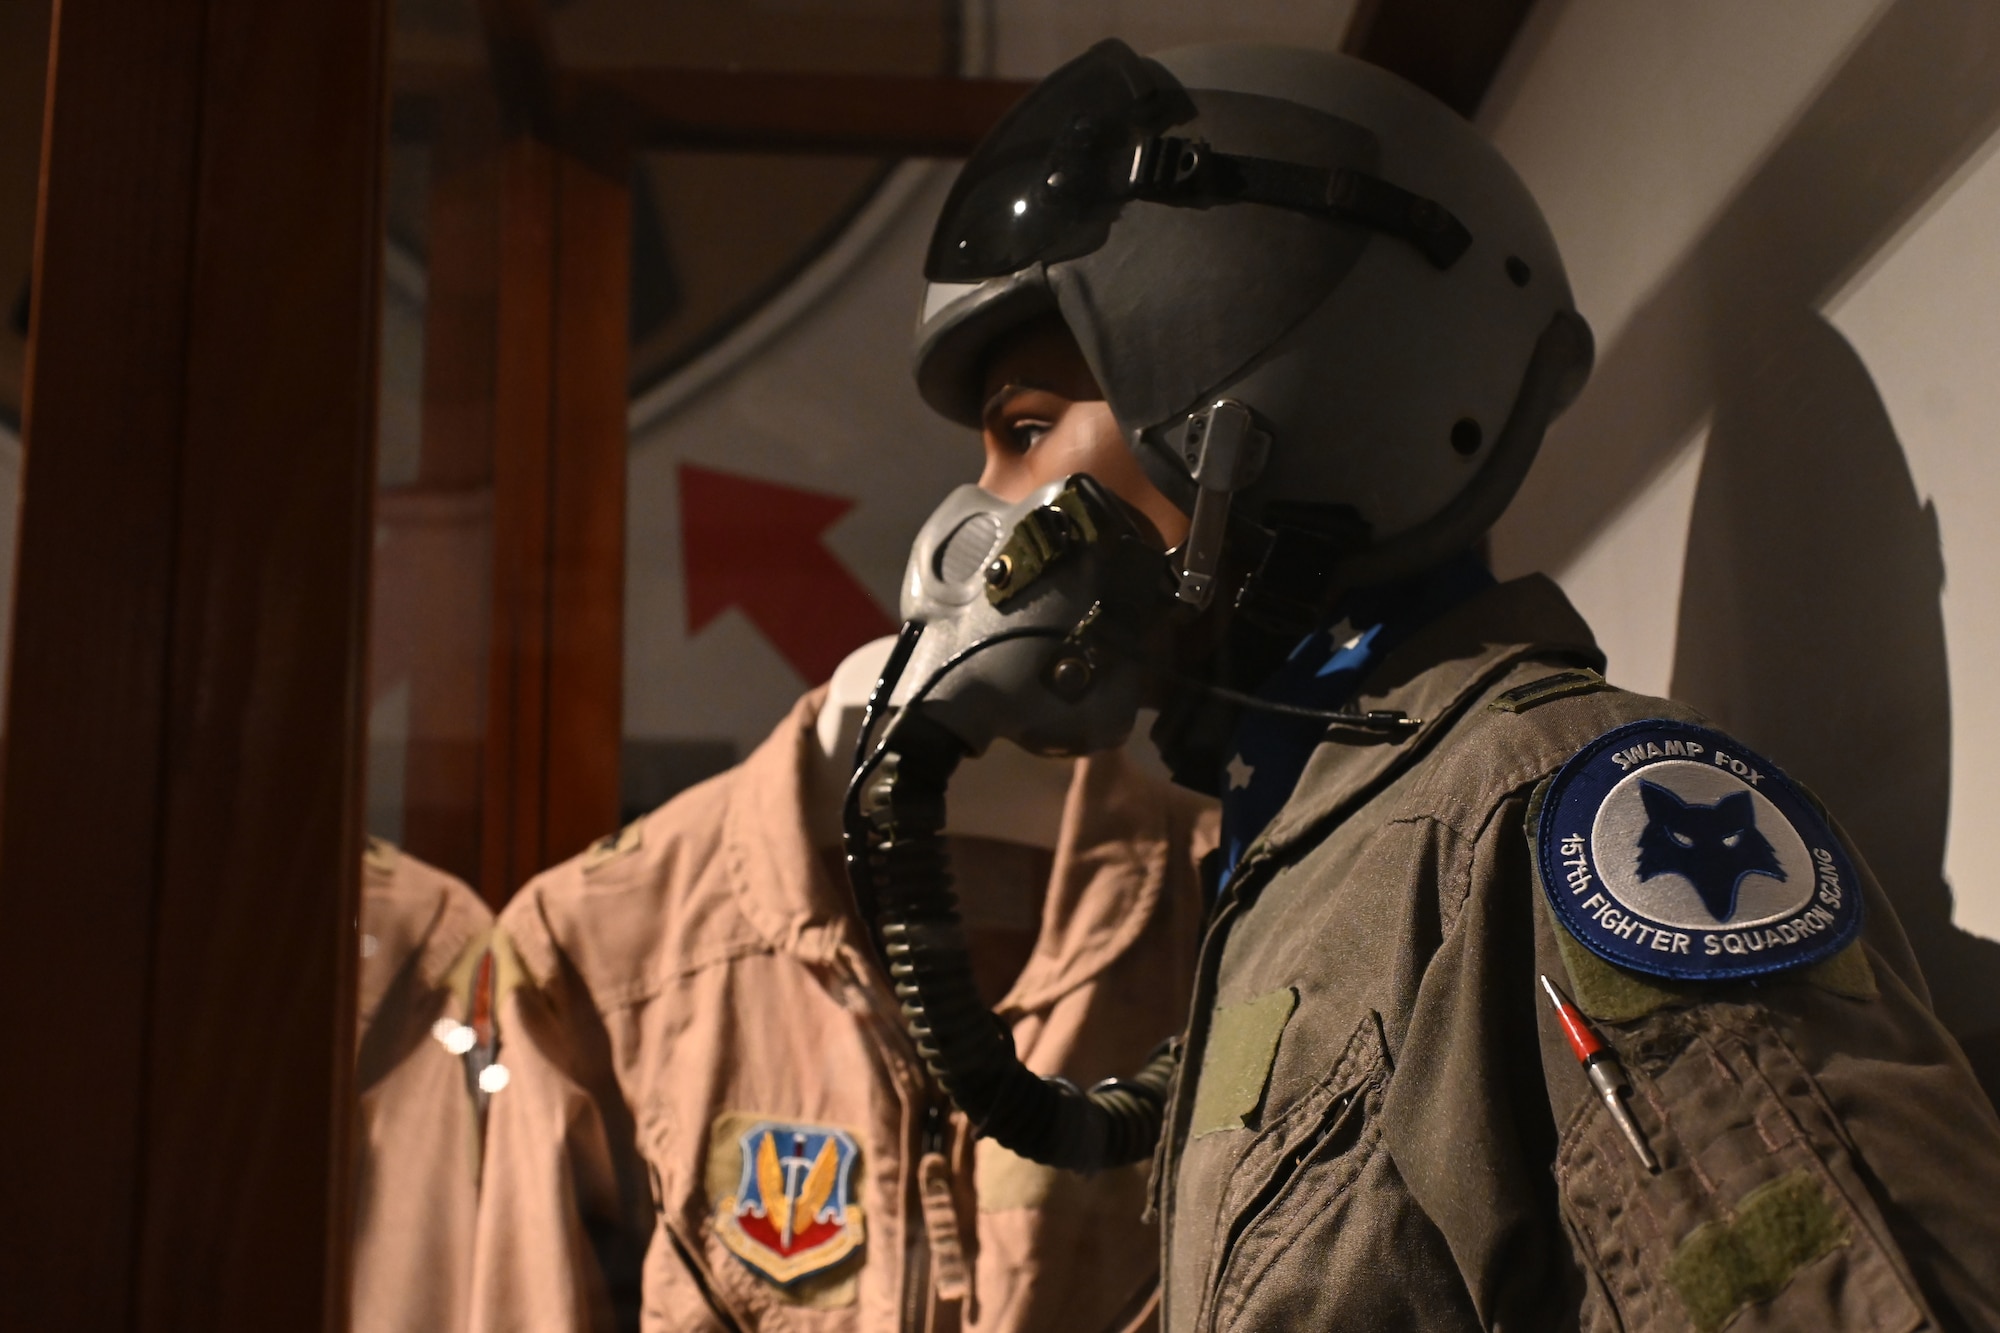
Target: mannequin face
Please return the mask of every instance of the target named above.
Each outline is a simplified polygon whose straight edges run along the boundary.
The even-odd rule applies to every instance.
[[[983,435],[985,462],[979,485],[1004,500],[1020,500],[1044,484],[1075,473],[1087,473],[1148,518],[1170,548],[1186,539],[1189,518],[1152,485],[1133,455],[1079,350],[1060,320],[1052,316],[1031,323],[1002,343],[988,364],[984,387]]]

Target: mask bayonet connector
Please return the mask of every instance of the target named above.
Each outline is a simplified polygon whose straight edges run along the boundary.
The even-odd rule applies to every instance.
[[[1049,502],[1025,514],[984,569],[987,600],[995,607],[1003,607],[1042,577],[1044,573],[1102,539],[1108,533],[1104,502],[1085,488],[1071,484]]]
[[[1270,434],[1257,426],[1251,410],[1236,400],[1223,399],[1189,415],[1181,435],[1179,451],[1198,487],[1188,538],[1182,548],[1176,596],[1179,601],[1198,610],[1205,609],[1213,598],[1233,495],[1251,484],[1261,475],[1270,447]]]

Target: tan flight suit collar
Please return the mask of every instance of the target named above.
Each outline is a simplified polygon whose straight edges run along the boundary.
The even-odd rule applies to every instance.
[[[1195,801],[1142,770],[1120,751],[1079,759],[1067,796],[1039,936],[1031,959],[997,1010],[1008,1018],[1047,1007],[1095,978],[1130,949],[1158,912],[1169,873],[1171,808]],[[800,699],[783,725],[744,760],[736,775],[723,817],[723,849],[737,908],[772,948],[820,963],[872,957],[847,884],[835,882],[813,850],[805,819],[817,716],[827,694],[823,686]]]
[[[1604,660],[1589,629],[1553,582],[1537,574],[1499,584],[1450,610],[1389,653],[1365,678],[1353,706],[1360,712],[1397,710],[1422,724],[1404,736],[1382,736],[1358,729],[1338,728],[1311,756],[1292,797],[1243,855],[1244,865],[1297,845],[1431,748],[1487,687],[1523,659],[1540,658],[1602,669]]]
[[[827,693],[824,685],[797,701],[784,723],[747,757],[734,776],[723,815],[722,848],[737,908],[773,949],[820,963],[831,962],[846,949],[869,953],[847,886],[833,882],[814,853],[806,821],[815,719]]]
[[[492,916],[474,896],[446,874],[405,856],[394,844],[370,837],[364,851],[361,923],[364,953],[357,986],[357,1040],[364,1035],[404,966],[411,966],[414,993],[426,995],[452,988],[468,957],[484,945],[490,933]]]
[[[1109,751],[1079,760],[1067,796],[1040,932],[1033,954],[998,1010],[1007,1019],[1049,1007],[1063,996],[1090,982],[1130,949],[1161,909],[1172,845],[1168,809],[1178,798],[1163,780],[1147,774],[1121,751]]]

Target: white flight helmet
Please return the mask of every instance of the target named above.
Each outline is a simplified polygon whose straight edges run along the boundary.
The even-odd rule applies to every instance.
[[[1558,249],[1532,196],[1492,145],[1466,121],[1415,86],[1364,62],[1327,52],[1255,46],[1188,47],[1147,60],[1111,40],[1053,73],[998,125],[964,168],[944,208],[928,253],[915,370],[924,399],[950,419],[977,426],[985,361],[996,341],[1032,318],[1056,311],[1075,338],[1127,440],[1156,486],[1196,518],[1182,561],[1182,600],[1204,602],[1225,535],[1255,572],[1238,603],[1282,623],[1310,621],[1334,590],[1408,575],[1471,545],[1510,502],[1550,422],[1580,391],[1593,359],[1590,331],[1575,311]]]

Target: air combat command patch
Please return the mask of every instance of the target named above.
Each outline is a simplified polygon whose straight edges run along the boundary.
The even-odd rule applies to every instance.
[[[1815,805],[1775,766],[1719,733],[1684,722],[1646,719],[1602,734],[1567,761],[1552,781],[1543,802],[1537,839],[1539,877],[1557,918],[1576,939],[1608,962],[1642,973],[1682,980],[1725,980],[1758,976],[1822,961],[1846,946],[1859,931],[1862,909],[1858,879],[1844,849]]]
[[[742,1162],[736,1193],[719,1201],[714,1224],[719,1239],[737,1257],[769,1280],[785,1285],[827,1270],[860,1248],[864,1238],[863,1209],[853,1196],[851,1176],[859,1150],[850,1134],[827,1126],[761,1121],[742,1131],[738,1138]]]

